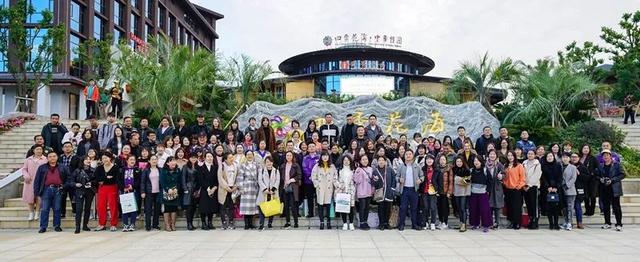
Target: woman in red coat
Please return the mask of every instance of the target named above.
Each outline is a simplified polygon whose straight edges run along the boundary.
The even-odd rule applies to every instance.
[[[270,120],[266,117],[261,118],[261,125],[256,132],[257,132],[257,141],[258,143],[263,140],[266,142],[267,147],[266,149],[270,152],[275,152],[275,147],[276,149],[275,143],[276,141],[274,131],[270,124]]]

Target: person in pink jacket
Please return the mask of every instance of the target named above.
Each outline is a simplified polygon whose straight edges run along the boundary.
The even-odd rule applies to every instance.
[[[360,229],[365,230],[369,230],[370,228],[367,222],[369,213],[369,205],[374,191],[373,187],[371,183],[372,172],[372,168],[370,166],[370,162],[366,154],[360,157],[360,163],[359,167],[355,171],[353,179],[355,183],[356,187],[356,196],[358,199],[358,209],[359,217]]]
[[[44,149],[43,145],[36,145],[33,149],[33,155],[25,159],[21,172],[24,179],[24,183],[22,195],[22,200],[27,204],[29,212],[28,219],[29,221],[37,219],[36,215],[40,212],[35,212],[35,208],[37,203],[37,200],[34,193],[33,181],[34,181],[37,170],[40,165],[47,163],[47,157],[43,155]]]

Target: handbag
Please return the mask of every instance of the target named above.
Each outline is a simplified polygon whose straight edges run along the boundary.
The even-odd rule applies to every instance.
[[[176,199],[178,198],[177,189],[174,187],[168,190],[169,191],[164,191],[163,194],[163,199],[167,201],[171,201]]]
[[[282,214],[283,208],[283,204],[277,197],[273,197],[271,200],[263,202],[259,204],[260,209],[264,215],[266,217],[270,217]]]
[[[285,193],[293,193],[293,188],[291,184],[288,184],[284,189]]]
[[[345,193],[337,193],[335,199],[335,212],[342,213],[350,213],[351,194]]]
[[[375,189],[373,199],[376,202],[381,202],[385,199],[384,188],[378,188],[380,189]]]
[[[137,210],[137,204],[136,199],[134,193],[127,193],[119,195],[120,205],[121,205],[122,213],[125,214],[138,211]]]
[[[558,193],[554,192],[552,193],[548,193],[546,199],[547,197],[547,202],[554,203],[555,203],[559,202],[560,198]]]

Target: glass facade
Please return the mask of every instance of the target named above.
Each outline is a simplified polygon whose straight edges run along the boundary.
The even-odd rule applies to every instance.
[[[159,4],[158,11],[158,23],[159,29],[165,32],[167,32],[166,27],[166,8],[160,5]]]
[[[53,11],[53,0],[28,0],[28,2],[35,10],[35,12],[27,17],[27,22],[30,23],[39,23],[43,18],[42,12],[46,10]]]
[[[130,0],[131,7],[137,9],[139,9],[139,1],[141,0]]]
[[[81,42],[79,37],[75,36],[74,34],[70,34],[69,39],[69,47],[70,53],[69,51],[70,66],[69,70],[71,75],[80,77],[81,75],[82,77],[82,67],[79,55],[77,50]]]
[[[175,39],[176,35],[176,18],[171,15],[169,15],[169,25],[168,34],[170,38]]]
[[[80,33],[84,33],[84,7],[80,5],[74,1],[72,1],[70,7],[70,28],[75,31]]]
[[[407,96],[409,92],[409,78],[400,76],[391,76],[375,74],[328,74],[330,75],[321,76],[314,78],[314,92],[316,96],[348,94],[355,95],[361,95],[382,94],[390,92],[394,92],[401,96]]]
[[[120,41],[121,40],[125,38],[125,33],[121,31],[118,29],[114,29],[113,39],[114,41],[114,45],[118,45]]]
[[[105,4],[106,0],[94,0],[94,8],[97,13],[105,13]]]
[[[338,60],[334,61],[328,61],[317,64],[309,65],[300,69],[297,74],[309,74],[321,72],[334,71],[356,70],[359,71],[377,71],[394,72],[418,75],[418,71],[414,66],[392,61],[376,60]]]
[[[0,72],[8,72],[8,58],[2,53],[0,53]],[[4,43],[0,43],[3,45],[8,45],[8,41]],[[8,39],[8,34],[7,37]]]
[[[139,37],[140,35],[140,33],[138,29],[139,19],[137,15],[132,13],[130,16],[130,32],[135,33],[133,34]]]
[[[113,11],[114,19],[114,24],[124,28],[125,27],[125,23],[124,19],[125,17],[124,13],[126,10],[126,9],[122,4],[117,1],[114,1],[114,7]]]
[[[27,29],[27,39],[31,39],[36,33],[37,35],[33,39],[32,45],[33,47],[29,56],[29,60],[27,62],[27,66],[28,70],[32,70],[33,63],[37,61],[44,62],[38,58],[40,46],[44,43],[44,38],[47,34],[48,30],[46,28],[40,29],[36,29],[30,28],[32,29]],[[44,69],[44,71],[49,71],[52,69],[49,67]],[[43,67],[37,66],[39,68],[35,68],[37,71]],[[40,57],[43,59],[45,57]]]
[[[146,17],[150,19],[153,19],[154,7],[154,0],[142,0],[146,2],[145,3]]]
[[[145,34],[144,41],[147,42],[149,41],[149,38],[153,37],[152,27],[153,26],[145,23]]]
[[[95,17],[94,15],[94,20],[93,37],[97,40],[99,40],[103,38],[105,31],[105,24],[106,24],[103,20],[103,19],[96,15]]]

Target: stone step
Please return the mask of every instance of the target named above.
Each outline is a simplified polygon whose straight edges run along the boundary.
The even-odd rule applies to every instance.
[[[21,145],[21,146],[30,148],[34,143],[32,139],[16,138],[15,140],[1,139],[0,140],[0,147],[4,147],[6,145]]]
[[[26,155],[26,149],[25,152],[16,152],[16,150],[10,150],[12,151],[6,150],[7,151],[0,150],[0,158],[13,158],[24,159]],[[0,172],[2,172],[1,169]]]
[[[0,164],[23,164],[24,162],[24,158],[0,158]],[[18,167],[17,165],[16,167]]]

